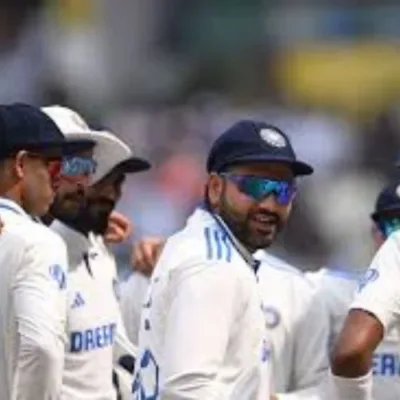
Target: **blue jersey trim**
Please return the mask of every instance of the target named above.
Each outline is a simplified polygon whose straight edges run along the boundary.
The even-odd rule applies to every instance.
[[[222,260],[230,262],[232,258],[232,254],[231,243],[227,235],[218,228],[214,228],[209,226],[204,228],[204,233],[206,241],[206,255],[208,260]]]
[[[328,275],[348,280],[353,281],[358,281],[364,276],[365,272],[365,271],[361,272],[351,271],[350,270],[336,269],[329,268],[324,270],[326,275]]]

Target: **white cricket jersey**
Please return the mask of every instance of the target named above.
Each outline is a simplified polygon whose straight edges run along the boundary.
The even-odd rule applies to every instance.
[[[123,327],[115,291],[117,286],[115,260],[100,238],[92,234],[86,236],[72,229],[59,221],[55,221],[51,226],[52,230],[58,233],[64,240],[67,245],[69,260],[68,317],[67,323],[68,337],[68,346],[65,361],[63,377],[62,400],[110,400],[116,398],[116,393],[112,383],[113,361],[117,332]]]
[[[309,399],[318,398],[319,386],[326,376],[329,367],[328,350],[329,318],[325,304],[321,301],[316,301],[316,291],[314,285],[308,281],[302,272],[279,259],[263,251],[258,251],[254,256],[261,261],[257,275],[262,292],[264,313],[266,321],[265,325],[270,337],[272,350],[271,371],[271,392],[278,395],[278,399]]]
[[[121,286],[121,295],[120,304],[122,316],[126,330],[129,339],[134,345],[138,344],[139,331],[140,327],[140,320],[142,308],[149,284],[149,278],[138,272],[133,272],[125,282]]]
[[[330,341],[332,345],[335,343],[342,328],[345,319],[352,303],[352,308],[361,308],[374,313],[372,309],[367,308],[367,303],[364,303],[364,294],[354,304],[353,301],[358,292],[361,283],[362,286],[365,277],[365,272],[358,271],[347,271],[324,268],[315,273],[309,273],[308,277],[313,280],[318,287],[318,296],[322,298],[327,302],[329,311],[331,328],[330,337]],[[387,330],[383,340],[376,350],[373,356],[372,372],[373,374],[373,398],[377,400],[395,400],[400,399],[400,345],[399,326],[394,326]],[[379,307],[379,303],[373,307]]]
[[[264,400],[269,399],[269,378],[268,369],[270,350],[264,325],[264,317],[261,309],[262,303],[254,270],[246,263],[234,246],[225,227],[205,210],[197,209],[189,219],[185,228],[168,239],[154,271],[142,313],[139,340],[138,370],[134,386],[134,399],[171,400]]]
[[[67,290],[67,257],[65,245],[59,237],[46,227],[35,222],[25,213],[21,207],[12,201],[0,198],[0,217],[4,224],[0,237],[0,400],[58,400],[61,390],[61,381],[65,348],[65,333]]]

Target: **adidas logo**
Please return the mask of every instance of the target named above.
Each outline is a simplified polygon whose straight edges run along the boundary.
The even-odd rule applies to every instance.
[[[85,305],[85,301],[82,296],[80,292],[76,292],[74,300],[71,307],[73,309],[80,307]]]

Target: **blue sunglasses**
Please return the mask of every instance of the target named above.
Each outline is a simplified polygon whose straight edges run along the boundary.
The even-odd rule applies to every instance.
[[[387,217],[381,217],[377,222],[379,229],[387,239],[393,232],[400,230],[400,217],[391,217],[393,218]]]
[[[260,201],[273,194],[275,197],[278,204],[283,205],[288,205],[294,198],[297,192],[297,187],[295,183],[281,180],[268,179],[255,176],[230,173],[220,173],[221,176],[225,177],[237,185],[238,189],[243,193],[256,201]]]
[[[72,156],[74,157],[67,157],[63,158],[61,168],[60,175],[68,176],[72,176],[91,175],[96,172],[97,163],[92,158],[86,157]]]

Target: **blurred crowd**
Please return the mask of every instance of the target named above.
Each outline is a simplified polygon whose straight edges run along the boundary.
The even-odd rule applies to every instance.
[[[152,171],[131,177],[119,209],[133,220],[135,227],[133,239],[148,235],[166,235],[178,229],[203,194],[204,162],[211,141],[235,120],[251,117],[275,124],[288,133],[299,156],[315,166],[316,175],[301,182],[295,209],[288,227],[273,250],[304,269],[318,269],[322,264],[340,268],[358,268],[368,263],[372,249],[368,234],[370,227],[369,216],[378,192],[397,172],[394,165],[400,148],[400,114],[396,106],[400,97],[397,53],[390,48],[400,38],[400,7],[373,2],[331,1],[295,1],[249,0],[245,1],[147,0],[2,0],[0,7],[0,102],[21,101],[40,105],[57,103],[73,107],[92,117],[93,123],[107,126],[155,163]],[[128,263],[130,248],[128,244],[116,248],[122,271]],[[368,48],[357,48],[360,43],[372,42]]]

